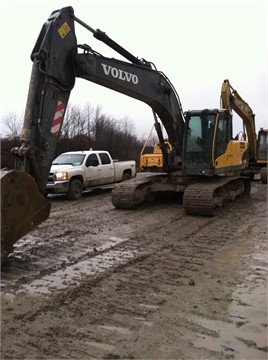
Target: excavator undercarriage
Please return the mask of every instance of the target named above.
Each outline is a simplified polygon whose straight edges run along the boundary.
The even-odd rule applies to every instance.
[[[250,177],[238,176],[219,176],[207,178],[183,176],[180,172],[169,174],[141,173],[135,178],[122,183],[117,184],[112,191],[112,202],[115,207],[119,209],[135,209],[139,205],[147,201],[151,201],[156,193],[166,192],[183,193],[183,206],[186,213],[190,215],[214,216],[219,208],[220,208],[226,203],[235,200],[237,197],[245,195],[246,196],[250,195],[251,185]]]

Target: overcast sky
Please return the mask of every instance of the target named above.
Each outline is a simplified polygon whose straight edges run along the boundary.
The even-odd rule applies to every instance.
[[[224,79],[229,79],[231,84],[248,103],[256,115],[256,127],[267,127],[267,56],[268,38],[267,34],[268,6],[265,0],[186,1],[176,0],[141,1],[137,0],[110,1],[49,1],[2,0],[0,4],[1,57],[0,116],[13,112],[19,115],[24,113],[32,64],[30,58],[30,54],[41,29],[52,11],[68,6],[73,6],[76,16],[93,28],[102,30],[111,38],[137,57],[153,62],[157,68],[168,76],[178,93],[184,110],[194,109],[215,108],[220,106],[220,95],[221,85]],[[118,119],[126,117],[132,120],[138,135],[147,137],[153,123],[152,111],[147,104],[78,78],[68,104],[81,105],[88,103],[94,107],[102,106],[103,112]],[[93,37],[91,33],[77,24],[76,29],[77,41],[82,44],[87,43],[95,50],[108,57],[122,58]],[[235,118],[240,127],[240,120]]]

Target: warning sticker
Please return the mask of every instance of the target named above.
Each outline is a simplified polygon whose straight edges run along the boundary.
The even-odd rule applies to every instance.
[[[58,29],[58,32],[62,39],[66,37],[67,35],[71,30],[67,22],[64,22],[62,26]]]
[[[51,133],[57,136],[59,135],[59,133],[62,121],[63,120],[63,116],[65,108],[65,104],[64,104],[60,101],[58,101],[56,108],[55,114],[52,122]]]

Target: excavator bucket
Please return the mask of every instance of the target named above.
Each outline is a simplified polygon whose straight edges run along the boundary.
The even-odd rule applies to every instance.
[[[1,190],[1,262],[5,261],[8,255],[12,252],[14,243],[31,231],[48,218],[50,212],[51,204],[39,191],[35,180],[27,173],[14,170],[0,170]]]

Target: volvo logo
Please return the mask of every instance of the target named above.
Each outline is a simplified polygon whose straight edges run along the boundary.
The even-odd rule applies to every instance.
[[[117,78],[120,80],[125,81],[130,83],[131,82],[136,85],[136,83],[137,85],[139,80],[137,75],[133,74],[130,73],[109,65],[101,63],[102,67],[104,71],[105,75],[109,76],[110,74],[113,78]]]

